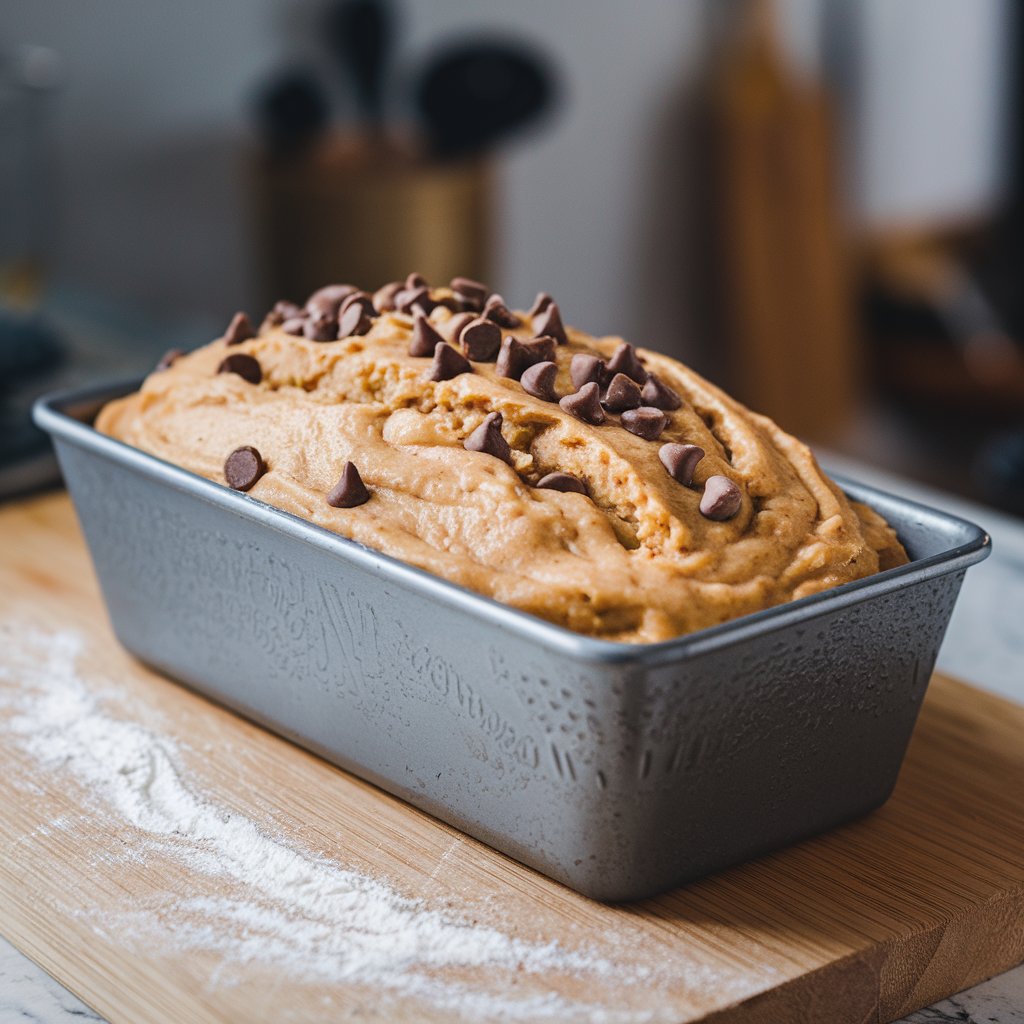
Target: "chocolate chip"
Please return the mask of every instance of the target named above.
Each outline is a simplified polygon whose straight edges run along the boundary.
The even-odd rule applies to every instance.
[[[422,312],[416,313],[408,354],[414,357],[427,357],[433,355],[438,345],[444,343],[444,339],[440,335],[433,327],[426,316]]]
[[[242,353],[236,353],[226,357],[218,366],[217,373],[232,373],[238,375],[251,384],[258,385],[262,379],[262,371],[259,362],[252,356]]]
[[[266,471],[266,467],[258,450],[251,446],[243,446],[231,452],[224,463],[224,473],[226,481],[231,488],[244,492],[249,490]]]
[[[306,322],[306,317],[293,317],[284,321],[281,326],[282,331],[290,335],[297,336],[303,335]]]
[[[237,345],[256,336],[247,314],[240,311],[235,314],[230,323],[223,337],[227,346]]]
[[[659,457],[667,472],[678,482],[687,486],[691,484],[694,470],[705,454],[704,450],[697,446],[690,444],[666,443],[659,449]]]
[[[701,514],[710,519],[717,521],[723,521],[733,518],[740,509],[742,502],[742,497],[740,489],[731,479],[722,475],[713,475],[707,479],[699,507]]]
[[[661,434],[667,424],[668,418],[660,409],[645,406],[627,410],[622,413],[620,422],[624,429],[646,440],[656,440]]]
[[[628,377],[621,373],[616,373],[611,380],[602,399],[602,404],[608,411],[617,413],[638,408],[641,404],[641,393],[639,385]]]
[[[453,316],[447,321],[443,325],[449,339],[453,343],[458,342],[461,331],[470,323],[477,319],[476,315],[471,312],[462,312]]]
[[[274,306],[271,312],[280,315],[283,321],[294,317],[301,317],[305,315],[303,309],[293,302],[286,300],[279,300]]]
[[[394,311],[396,307],[395,299],[397,295],[403,288],[402,282],[392,281],[379,288],[373,295],[373,305],[378,313],[384,313]]]
[[[428,287],[428,280],[421,274],[412,271],[407,277],[404,284],[405,289],[412,290]]]
[[[337,333],[340,338],[365,335],[372,328],[372,320],[368,308],[373,308],[368,296],[366,303],[358,300],[343,308],[339,315]]]
[[[606,375],[609,380],[616,373],[621,373],[641,385],[646,382],[648,375],[637,355],[634,346],[624,342],[618,346],[614,353],[607,363]]]
[[[558,345],[566,344],[568,340],[557,303],[551,301],[537,318],[533,326],[538,335],[545,335],[553,337]]]
[[[510,336],[504,338],[496,361],[495,372],[500,376],[518,380],[526,368],[531,364],[528,353],[522,343],[516,338]]]
[[[511,449],[501,432],[503,418],[501,412],[492,412],[486,416],[482,423],[464,439],[463,445],[466,450],[485,453],[508,463],[511,459]]]
[[[306,303],[306,309],[313,314],[324,314],[332,317],[336,316],[341,305],[348,296],[358,291],[354,285],[346,284],[336,284],[323,287],[314,292],[308,299]]]
[[[276,310],[270,309],[262,320],[259,331],[261,333],[279,326],[283,323],[285,319],[284,315]]]
[[[327,495],[326,500],[329,505],[336,508],[351,508],[359,506],[367,502],[370,498],[370,493],[365,486],[355,465],[350,461],[345,463],[340,479]]]
[[[553,300],[551,296],[545,292],[539,292],[532,307],[531,308],[528,315],[532,318],[539,316],[546,308],[552,304]]]
[[[474,361],[483,361],[490,362],[495,360],[502,341],[501,330],[494,322],[481,318],[476,318],[464,327],[459,334],[459,340],[463,351],[466,357]]]
[[[555,360],[557,344],[552,337],[536,337],[522,343],[530,361],[534,363]]]
[[[428,380],[438,382],[451,379],[463,373],[472,373],[472,366],[455,348],[441,341],[435,348],[433,362]]]
[[[396,309],[400,312],[411,314],[414,306],[420,306],[424,312],[429,314],[437,304],[430,297],[429,289],[424,286],[414,288],[404,288],[396,294],[395,299]]]
[[[562,492],[572,492],[587,495],[587,490],[585,484],[577,478],[569,474],[557,471],[547,474],[536,483],[536,488],[550,489]]]
[[[600,403],[599,386],[594,382],[587,382],[575,393],[561,398],[559,402],[561,408],[568,413],[590,424],[599,425],[605,421],[605,415]]]
[[[357,304],[361,306],[366,315],[372,317],[376,315],[376,310],[373,302],[373,298],[369,293],[360,290],[352,293],[344,299],[339,308],[339,318],[352,305]]]
[[[454,277],[450,283],[450,288],[457,298],[469,309],[476,311],[481,311],[490,293],[490,289],[485,284],[465,277]]]
[[[645,405],[665,410],[675,410],[681,407],[682,400],[678,393],[668,386],[654,373],[650,373],[647,380],[644,384],[640,395]]]
[[[175,348],[166,351],[154,368],[154,372],[161,372],[170,368],[179,358],[185,354],[183,350]]]
[[[338,325],[335,314],[326,313],[315,313],[307,318],[304,322],[303,331],[304,336],[311,340],[322,342],[335,340],[338,335]]]
[[[520,318],[509,309],[500,295],[493,293],[486,301],[483,312],[484,317],[491,320],[499,326],[510,329],[520,326],[521,322]]]
[[[543,361],[528,367],[521,375],[520,382],[524,390],[529,394],[535,397],[548,402],[554,402],[558,400],[558,396],[554,388],[554,383],[557,376],[557,366],[555,362],[549,361]]]
[[[572,358],[570,364],[570,375],[573,385],[578,389],[588,382],[600,382],[605,369],[605,362],[596,356],[588,353],[575,353]]]

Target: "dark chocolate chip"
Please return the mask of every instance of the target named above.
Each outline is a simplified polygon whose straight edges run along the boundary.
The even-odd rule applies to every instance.
[[[355,291],[344,299],[339,308],[339,319],[344,312],[353,304],[359,304],[367,315],[371,317],[376,316],[376,309],[373,303],[373,297],[368,293],[364,291]]]
[[[296,304],[287,300],[279,300],[274,306],[271,312],[280,315],[283,321],[294,317],[301,317],[305,315],[304,310]]]
[[[428,380],[438,382],[451,379],[463,373],[473,373],[470,363],[453,347],[441,341],[435,348],[433,362]]]
[[[423,311],[429,314],[437,304],[430,297],[429,289],[423,286],[411,289],[404,288],[396,294],[395,299],[396,309],[400,312],[411,314],[414,306],[421,306]]]
[[[165,352],[154,368],[154,372],[161,372],[170,368],[179,358],[185,354],[183,350],[175,348]]]
[[[363,482],[356,466],[350,461],[345,463],[340,479],[327,495],[326,500],[329,505],[336,508],[351,508],[359,506],[367,502],[371,496]]]
[[[374,307],[378,313],[393,312],[396,308],[395,300],[397,295],[403,288],[403,282],[393,281],[379,288],[373,295],[373,303]]]
[[[520,382],[524,390],[529,394],[535,397],[548,402],[554,402],[558,400],[558,396],[554,388],[554,383],[557,376],[557,364],[552,361],[543,361],[528,367],[521,375]]]
[[[742,503],[742,497],[740,489],[734,481],[722,475],[713,475],[706,480],[704,492],[700,501],[699,510],[704,517],[717,521],[723,521],[733,518],[739,510]]]
[[[669,387],[654,373],[650,373],[647,380],[644,384],[641,392],[641,396],[645,405],[665,410],[675,410],[681,407],[682,399],[673,389]]]
[[[588,353],[575,353],[572,358],[570,364],[570,375],[573,385],[578,389],[587,383],[592,382],[600,383],[605,369],[605,362],[596,356]]]
[[[551,301],[537,318],[533,326],[538,335],[545,335],[553,337],[558,345],[566,344],[568,340],[557,303]]]
[[[456,314],[446,321],[443,326],[448,336],[449,340],[453,343],[457,343],[462,330],[470,323],[477,319],[477,315],[469,311]]]
[[[490,289],[483,283],[464,277],[454,277],[450,283],[450,288],[457,298],[469,309],[475,311],[481,311],[490,293]]]
[[[314,313],[304,321],[303,333],[306,338],[319,342],[332,341],[338,337],[338,324],[335,314],[326,313]]]
[[[641,385],[646,382],[648,375],[637,355],[634,346],[626,341],[618,346],[614,353],[607,363],[606,377],[609,381],[616,373],[621,373]]]
[[[423,288],[428,286],[428,281],[423,275],[416,272],[412,272],[407,277],[404,284],[405,289],[412,290]]]
[[[663,444],[659,451],[659,457],[667,472],[678,482],[687,486],[691,485],[694,470],[706,453],[697,445],[673,443]]]
[[[342,310],[339,315],[337,333],[340,338],[365,335],[372,327],[371,314],[367,312],[367,305],[360,301],[355,301]]]
[[[602,399],[602,403],[608,411],[618,413],[638,408],[641,404],[641,395],[640,386],[633,380],[621,373],[616,373],[612,378]]]
[[[621,425],[628,431],[646,440],[656,440],[661,434],[667,424],[668,419],[664,412],[656,408],[645,406],[624,411],[621,416]]]
[[[529,316],[533,318],[538,316],[552,304],[553,300],[551,296],[545,292],[539,292],[532,307],[529,312]]]
[[[264,317],[260,327],[260,333],[282,325],[285,319],[284,315],[276,310],[272,309]]]
[[[498,376],[519,380],[523,372],[531,363],[528,353],[522,343],[516,338],[510,336],[503,339],[496,363],[495,370]]]
[[[536,337],[522,342],[531,363],[554,361],[556,357],[556,341],[550,337]]]
[[[464,439],[463,445],[466,450],[485,453],[508,463],[511,459],[511,449],[501,432],[503,418],[501,412],[492,412],[486,416],[482,423]]]
[[[333,317],[336,316],[341,305],[348,296],[358,291],[354,285],[346,284],[336,284],[323,287],[314,292],[308,299],[306,303],[306,309],[312,314],[325,314]]]
[[[236,353],[226,357],[218,366],[217,373],[232,373],[238,375],[251,384],[258,385],[262,379],[262,371],[259,362],[253,357],[244,353]]]
[[[239,344],[256,336],[247,314],[240,311],[234,315],[223,338],[227,346]]]
[[[483,311],[483,316],[497,324],[498,326],[510,329],[520,326],[521,322],[520,318],[509,309],[500,295],[494,293],[487,299]]]
[[[459,339],[463,352],[469,360],[491,362],[495,360],[501,345],[502,338],[500,328],[494,323],[481,317],[473,320],[462,329],[459,335]]]
[[[600,394],[598,385],[594,382],[587,382],[575,393],[561,398],[559,402],[561,408],[566,412],[592,425],[601,425],[605,420],[605,414],[600,403]]]
[[[281,326],[282,331],[290,335],[296,336],[300,336],[304,334],[306,319],[305,317],[293,317],[284,321]]]
[[[231,452],[225,461],[224,468],[224,473],[226,481],[231,488],[244,492],[249,490],[267,470],[258,449],[251,446],[243,446]]]
[[[439,344],[443,344],[444,340],[431,324],[423,312],[416,313],[408,354],[414,357],[425,357],[432,356]]]
[[[569,474],[557,471],[547,474],[536,483],[536,488],[550,489],[562,492],[572,492],[587,495],[587,490],[585,484],[577,478]]]

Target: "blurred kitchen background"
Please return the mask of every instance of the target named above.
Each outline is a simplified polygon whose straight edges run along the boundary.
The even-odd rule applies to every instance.
[[[1021,142],[1024,9],[1010,0],[597,0],[180,0],[166,5],[115,0],[5,0],[0,11],[0,495],[37,484],[52,472],[25,417],[31,396],[53,385],[142,373],[169,347],[196,347],[222,332],[236,308],[258,319],[277,297],[300,301],[322,282],[349,281],[371,288],[416,269],[438,284],[459,273],[484,279],[520,308],[542,289],[554,293],[568,322],[676,354],[807,440],[1024,515],[1024,179]]]

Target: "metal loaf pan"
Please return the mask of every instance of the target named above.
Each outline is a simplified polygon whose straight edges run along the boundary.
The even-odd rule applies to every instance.
[[[494,602],[99,434],[89,425],[102,404],[137,387],[132,385],[47,397],[36,404],[36,422],[52,435],[118,637],[141,660],[561,882],[600,900],[639,899],[846,822],[883,804],[892,790],[965,570],[989,553],[988,535],[967,521],[846,481],[846,493],[873,506],[894,525],[913,559],[907,566],[665,643],[629,645],[588,638]]]

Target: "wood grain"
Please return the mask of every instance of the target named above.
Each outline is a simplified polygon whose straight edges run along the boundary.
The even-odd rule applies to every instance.
[[[940,676],[934,679],[895,794],[884,808],[860,822],[642,904],[612,907],[584,899],[144,668],[120,649],[110,632],[67,497],[54,495],[0,509],[0,667],[10,666],[26,630],[74,629],[88,637],[81,668],[111,711],[179,740],[189,784],[210,801],[252,818],[262,829],[380,880],[433,908],[500,929],[519,939],[599,952],[611,965],[602,977],[525,972],[501,980],[527,1020],[530,997],[562,996],[558,1019],[592,1019],[600,1007],[621,1020],[886,1022],[1024,960],[1024,709]],[[0,704],[0,932],[114,1022],[365,1019],[451,1020],[453,1008],[357,985],[337,986],[250,964],[223,965],[216,950],[183,949],[175,940],[177,902],[203,884],[172,858],[127,856],[139,839],[130,826],[90,811],[77,788],[58,772],[41,774],[18,743]],[[153,916],[152,939],[141,945],[109,921],[117,906]],[[494,985],[495,978],[465,976],[460,985]],[[0,679],[0,696],[19,682]]]

